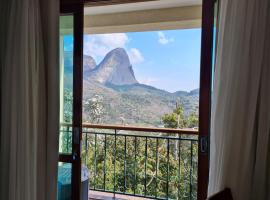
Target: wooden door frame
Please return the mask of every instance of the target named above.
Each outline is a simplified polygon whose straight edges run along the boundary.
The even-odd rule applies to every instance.
[[[215,0],[203,0],[202,13],[202,24],[201,47],[201,63],[200,80],[199,115],[199,148],[198,171],[198,199],[203,200],[207,198],[207,194],[209,178],[209,154],[210,150],[209,143],[211,115],[211,100],[212,84],[213,50],[213,39],[214,17],[214,8]]]
[[[211,99],[212,77],[213,36],[214,18],[214,6],[215,0],[203,0],[202,13],[202,20],[201,51],[200,87],[199,110],[199,147],[198,170],[198,199],[203,200],[207,198],[207,193],[209,174],[209,140],[210,130],[211,108]],[[74,40],[79,41],[77,48],[75,48],[74,66],[80,66],[81,70],[74,77],[74,82],[78,83],[73,97],[79,96],[81,98],[75,99],[74,108],[82,117],[82,112],[81,108],[82,104],[82,59],[83,39],[81,36],[83,29],[83,12],[77,13],[77,18],[81,18],[81,22],[75,25]],[[129,3],[136,3],[141,2],[152,1],[154,0],[60,0],[61,4],[61,11],[72,9],[76,11],[83,9],[84,5],[93,6],[107,5]],[[73,121],[73,125],[79,128],[80,138],[81,140],[81,124],[82,120],[80,116],[77,120]],[[74,183],[81,184],[80,175],[81,172],[76,171],[74,177]],[[74,145],[73,147],[80,159],[80,149],[79,145]],[[81,161],[79,158],[79,161],[74,163],[75,166],[81,166]],[[76,190],[75,195],[79,196],[80,191]]]
[[[68,155],[59,155],[59,161],[63,162],[72,163],[71,186],[72,190],[71,191],[71,195],[73,200],[79,200],[81,195],[81,152],[80,143],[82,136],[82,103],[83,71],[83,13],[84,7],[83,3],[75,4],[60,4],[60,10],[61,14],[66,15],[70,14],[73,15],[74,25],[74,36],[73,71],[73,103],[72,134],[72,154]]]

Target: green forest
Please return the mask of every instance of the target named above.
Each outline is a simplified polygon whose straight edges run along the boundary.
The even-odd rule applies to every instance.
[[[196,135],[185,135],[161,133],[149,133],[143,132],[88,129],[83,129],[82,152],[82,164],[88,168],[90,174],[89,187],[91,189],[121,193],[165,199],[196,199],[197,195],[197,189],[198,139]],[[189,128],[198,127],[198,116],[196,112],[191,112],[187,115],[184,108],[180,102],[175,102],[175,108],[169,113],[164,114],[160,119],[165,128]],[[89,99],[84,100],[84,112],[88,113],[87,119],[94,123],[98,123],[101,119],[104,112],[106,112],[102,100],[97,97],[95,100]],[[71,127],[61,127],[61,152],[71,153]],[[64,121],[71,124],[72,118],[72,93],[65,89],[64,98]]]

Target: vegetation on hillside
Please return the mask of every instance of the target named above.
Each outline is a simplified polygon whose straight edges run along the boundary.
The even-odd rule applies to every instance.
[[[107,85],[105,86],[94,82],[86,81],[84,83],[84,102],[89,100],[98,96],[103,100],[100,103],[104,109],[103,115],[99,121],[100,124],[119,124],[140,126],[161,127],[165,127],[162,119],[164,115],[172,113],[175,108],[176,102],[183,107],[183,113],[185,118],[188,118],[191,113],[198,116],[198,99],[199,97],[198,92],[190,93],[186,92],[170,93],[163,90],[160,90],[153,87],[140,84],[119,86],[111,85]],[[86,105],[84,104],[84,111],[83,122],[90,122],[89,117],[89,113],[85,111]]]
[[[162,122],[163,120],[164,127],[169,128],[197,128],[198,126],[198,116],[196,113],[192,112],[187,116],[184,115],[184,108],[178,103],[176,103],[176,107],[173,111],[172,113],[166,114],[162,117]]]
[[[128,193],[133,194],[164,198],[175,199],[196,199],[197,181],[197,161],[198,147],[196,137],[180,136],[186,140],[179,140],[178,135],[172,134],[168,137],[172,139],[166,139],[168,135],[163,133],[159,134],[148,133],[148,136],[160,136],[161,139],[129,136],[134,134],[139,136],[142,133],[130,132],[121,132],[124,136],[117,136],[115,141],[115,135],[98,134],[103,130],[94,130],[84,129],[93,134],[83,134],[83,139],[82,160],[89,170],[90,174],[89,185],[91,189],[96,189]],[[174,109],[170,112],[164,114],[160,120],[164,127],[173,128],[177,128],[198,127],[198,117],[196,113],[192,112],[186,114],[184,106],[180,102],[174,103]],[[107,111],[103,96],[95,95],[84,99],[84,120],[93,123],[105,122],[103,118]],[[70,123],[72,120],[72,92],[66,89],[64,93],[64,121]],[[62,134],[62,152],[71,152],[71,134],[64,128],[67,134]],[[131,101],[137,101],[142,104],[148,103],[137,99]],[[123,101],[127,106],[132,104]],[[107,132],[112,134],[113,132]]]

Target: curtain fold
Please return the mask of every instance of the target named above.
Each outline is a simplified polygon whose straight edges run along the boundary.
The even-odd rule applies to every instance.
[[[270,199],[270,92],[270,42],[270,2],[267,0],[222,0],[220,11],[219,36],[218,40],[213,97],[211,129],[210,160],[210,172],[208,194],[211,195],[227,187],[231,188],[235,200],[258,199]]]
[[[1,29],[1,45],[0,56],[1,60],[0,64],[1,70],[1,131],[0,164],[0,199],[13,200],[56,200],[57,178],[58,144],[59,112],[59,94],[58,39],[59,1],[55,0],[48,0],[44,1],[40,0],[8,0],[10,1],[1,0],[1,9],[2,13],[0,21],[3,26]]]

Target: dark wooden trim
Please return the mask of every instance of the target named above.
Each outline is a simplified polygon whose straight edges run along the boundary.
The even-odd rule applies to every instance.
[[[73,163],[72,155],[68,154],[60,154],[59,157],[59,162],[72,163]]]
[[[66,15],[70,14],[71,15],[75,15],[78,11],[79,10],[83,7],[84,7],[83,3],[72,4],[70,3],[66,3],[66,1],[61,1],[60,6],[60,14],[62,15]]]
[[[208,141],[208,145],[207,146],[208,152],[201,152],[201,142],[199,142],[199,148],[198,171],[198,199],[203,200],[207,198],[207,194],[209,174],[209,138],[210,130],[211,108],[211,101],[212,67],[213,45],[213,37],[214,15],[214,0],[203,0],[202,13],[202,29],[201,52],[201,60],[200,83],[200,87],[199,110],[199,138],[206,137]]]
[[[66,5],[64,6],[69,5],[70,5],[74,6],[82,4],[80,5],[83,5],[84,4],[84,0],[60,0],[60,5],[62,6]]]
[[[73,181],[74,185],[73,189],[74,195],[72,199],[80,199],[81,191],[80,193],[81,181],[81,150],[80,145],[81,147],[82,129],[82,98],[83,76],[83,21],[84,17],[83,14],[84,8],[83,4],[79,4],[81,5],[77,5],[77,9],[74,13],[74,49],[73,72],[73,141],[72,145],[73,149],[73,158],[74,160],[72,173],[73,175]],[[76,134],[79,134],[79,139],[76,143],[76,138],[77,138]]]
[[[199,134],[198,130],[188,129],[181,129],[165,128],[145,127],[127,126],[121,125],[97,124],[90,124],[84,123],[83,125],[82,123],[82,128],[102,129],[106,129],[121,130],[125,130],[143,132],[155,132],[168,133],[177,134],[194,135],[199,135]],[[62,126],[71,126],[71,124],[67,124],[63,123]]]

